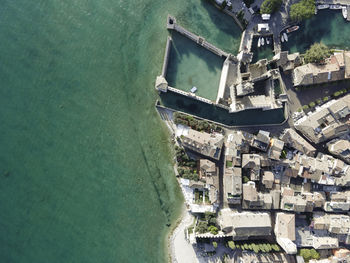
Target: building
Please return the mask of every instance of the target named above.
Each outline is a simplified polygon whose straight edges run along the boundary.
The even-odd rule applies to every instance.
[[[287,146],[291,147],[305,154],[310,156],[314,156],[315,155],[316,149],[307,141],[297,133],[294,129],[288,128],[289,129],[285,129],[280,137],[281,140],[285,142]]]
[[[345,134],[349,132],[349,128],[350,124],[349,120],[350,110],[350,95],[347,95],[342,98],[338,100],[332,100],[318,108],[313,112],[303,117],[295,122],[295,128],[305,135],[308,139],[315,143],[318,143],[338,137]]]
[[[350,164],[350,142],[349,140],[341,139],[336,139],[327,143],[328,149],[330,153],[341,159],[347,163]]]
[[[264,151],[266,152],[269,146],[270,142],[270,133],[266,131],[259,130],[258,134],[255,136],[252,142],[251,146],[256,148],[262,151]]]
[[[264,184],[265,188],[270,189],[272,189],[274,181],[274,174],[270,171],[264,171],[263,174],[262,183]]]
[[[298,53],[289,54],[289,52],[287,51],[284,51],[280,52],[273,57],[272,61],[276,62],[276,64],[277,66],[282,68],[282,70],[286,72],[290,72],[296,67],[300,66],[302,63],[300,56],[300,54]]]
[[[284,146],[284,142],[275,138],[272,138],[270,144],[271,145],[268,151],[268,155],[270,159],[277,160],[279,160]]]
[[[245,240],[251,237],[262,237],[271,235],[272,227],[271,221],[270,214],[266,212],[240,212],[242,213],[232,211],[231,209],[222,209],[219,216],[218,221],[223,232],[228,236],[232,236],[234,240]]]
[[[245,169],[248,173],[250,177],[250,180],[255,181],[261,180],[260,179],[260,156],[257,154],[243,154],[242,157],[242,169]]]
[[[297,247],[295,243],[293,242],[296,240],[295,233],[295,214],[281,213],[276,213],[275,227],[274,231],[276,238],[277,242],[283,249],[287,254],[296,254],[297,252]]]
[[[197,131],[192,129],[187,129],[180,137],[182,141],[183,146],[190,150],[208,157],[218,160],[220,159],[221,150],[224,142],[224,138],[222,134],[211,134]]]
[[[226,163],[230,163],[233,166],[241,166],[242,164],[242,159],[241,155],[245,153],[249,153],[249,145],[248,140],[250,140],[249,137],[253,137],[253,135],[239,131],[233,131],[233,132],[229,134],[227,140],[225,144],[226,148],[225,151],[225,155]]]
[[[241,204],[242,192],[242,179],[241,168],[235,167],[231,168],[227,168],[225,169],[224,180],[224,197],[226,200],[228,204]]]
[[[272,195],[269,194],[271,193],[262,193],[257,191],[256,187],[254,182],[251,181],[243,185],[243,193],[242,208],[245,209],[261,209],[268,210],[272,209],[273,199],[272,200]]]
[[[294,86],[305,86],[330,82],[342,80],[350,78],[350,51],[342,51],[344,52],[334,53],[330,58],[326,59],[325,63],[319,64],[311,63],[301,66],[295,68],[293,72],[293,82]]]

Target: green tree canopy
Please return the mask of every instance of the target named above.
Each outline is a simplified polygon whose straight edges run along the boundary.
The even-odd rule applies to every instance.
[[[323,44],[321,43],[316,43],[312,45],[306,52],[304,59],[306,63],[318,63],[322,61],[326,58],[330,56],[332,54],[329,48]]]
[[[260,9],[260,13],[263,14],[271,14],[279,10],[281,6],[282,2],[282,0],[265,0],[261,5]]]
[[[290,16],[291,20],[298,21],[299,21],[310,18],[311,17],[314,15],[316,6],[315,5],[315,0],[301,0],[301,1],[295,4],[291,5],[290,12]]]
[[[300,249],[300,253],[299,251],[300,256],[302,256],[307,263],[311,258],[311,253],[310,249]]]
[[[233,251],[235,248],[235,243],[232,241],[228,241],[228,247],[232,249]]]

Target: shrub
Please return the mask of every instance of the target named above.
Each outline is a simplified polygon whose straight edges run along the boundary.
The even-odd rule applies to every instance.
[[[291,5],[290,11],[290,15],[291,19],[295,21],[299,21],[310,18],[311,17],[314,15],[316,6],[315,4],[315,0],[302,0],[299,2]]]
[[[305,54],[304,59],[306,63],[318,63],[322,61],[331,55],[331,53],[328,47],[321,43],[315,43],[307,50]]]
[[[246,176],[243,176],[243,183],[247,183],[249,180],[250,179]]]
[[[335,97],[337,97],[341,95],[342,93],[340,91],[336,91],[333,95]]]
[[[206,233],[208,231],[208,227],[207,222],[201,221],[199,221],[196,227],[196,232],[202,233]]]
[[[215,249],[216,249],[218,245],[217,242],[213,241],[212,244]]]
[[[316,107],[314,106],[316,105],[315,102],[310,102],[309,104],[310,108]]]
[[[279,10],[281,6],[282,2],[282,0],[265,0],[261,5],[260,9],[260,13],[263,14],[271,14]]]
[[[232,167],[233,164],[232,161],[226,161],[226,167]]]

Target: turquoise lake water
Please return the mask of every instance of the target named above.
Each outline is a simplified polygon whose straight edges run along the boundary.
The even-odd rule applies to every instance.
[[[157,97],[154,87],[155,76],[160,74],[167,34],[165,27],[167,13],[174,15],[181,24],[198,34],[204,35],[209,42],[234,51],[238,49],[240,33],[232,19],[224,16],[207,2],[195,0],[165,1],[59,0],[18,1],[3,0],[0,12],[0,76],[1,80],[0,97],[0,201],[0,262],[60,263],[65,262],[163,262],[167,260],[165,238],[170,229],[166,224],[172,224],[178,216],[183,200],[174,178],[168,133],[154,109],[154,103]]]
[[[328,46],[332,48],[346,49],[349,50],[350,48],[350,22],[348,22],[343,18],[341,10],[331,10],[328,9],[324,10],[318,10],[318,14],[307,20],[301,23],[299,30],[292,32],[288,37],[288,42],[282,43],[282,50],[288,50],[292,53],[297,52],[304,53],[312,44],[317,42],[321,42]]]
[[[187,38],[176,32],[172,32],[172,45],[171,45],[169,61],[166,78],[170,86],[177,88],[186,92],[189,92],[194,85],[198,88],[196,95],[215,101],[217,96],[223,63],[225,59],[220,57]]]

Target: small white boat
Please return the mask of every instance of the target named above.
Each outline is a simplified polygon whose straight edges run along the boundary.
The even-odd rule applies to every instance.
[[[281,42],[283,43],[284,42],[284,38],[282,33],[281,38]]]
[[[347,8],[348,7],[344,6],[342,8],[342,14],[345,19],[347,19],[347,15],[348,13]]]
[[[342,9],[342,6],[338,4],[334,5],[330,5],[330,7],[328,8],[335,10]]]
[[[265,42],[263,37],[262,36],[261,45],[264,46]]]
[[[284,38],[287,43],[288,41],[288,37],[286,33],[283,33]]]
[[[269,45],[270,43],[270,41],[268,37],[266,39],[266,44]]]
[[[258,47],[262,46],[261,45],[261,38],[259,38],[258,41]]]
[[[318,4],[317,9],[321,10],[322,9],[326,9],[330,7],[328,4],[322,4],[324,5],[319,5]]]
[[[193,86],[190,91],[191,93],[195,93],[197,90],[198,89],[194,86]]]

